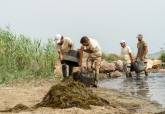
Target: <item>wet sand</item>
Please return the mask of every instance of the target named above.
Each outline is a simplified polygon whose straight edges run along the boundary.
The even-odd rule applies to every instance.
[[[102,107],[96,106],[92,106],[92,109],[88,110],[84,109],[80,109],[75,107],[67,109],[60,109],[44,108],[40,108],[33,111],[24,111],[17,114],[153,114],[161,111],[161,108],[159,104],[155,103],[149,101],[124,94],[121,93],[114,90],[105,89],[99,88],[91,88],[97,95],[109,101],[111,105]],[[6,86],[6,85],[0,87],[0,110],[3,110],[7,108],[10,108],[20,103],[21,103],[28,106],[32,106],[41,101],[45,94],[47,93],[51,86],[58,82],[56,82],[52,80],[40,80],[40,81],[20,82],[19,82],[12,84]],[[4,113],[7,114],[16,114],[14,113]]]

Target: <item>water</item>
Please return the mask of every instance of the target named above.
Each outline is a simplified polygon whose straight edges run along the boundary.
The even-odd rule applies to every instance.
[[[147,77],[141,76],[141,77],[138,81],[137,79],[133,77],[134,78],[129,78],[121,77],[116,79],[112,79],[100,82],[99,85],[100,87],[105,88],[118,90],[118,91],[126,93],[131,95],[140,97],[148,99],[152,101],[155,101],[162,105],[162,107],[164,107],[165,109],[165,73],[157,73],[155,74],[149,74],[151,75]]]

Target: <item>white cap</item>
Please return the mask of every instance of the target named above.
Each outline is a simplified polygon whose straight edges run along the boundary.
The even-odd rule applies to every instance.
[[[56,33],[55,40],[57,44],[60,43],[62,35],[58,34],[57,35]]]
[[[126,43],[125,40],[121,40],[120,43]]]
[[[138,34],[137,38],[143,38],[143,35],[142,34]]]

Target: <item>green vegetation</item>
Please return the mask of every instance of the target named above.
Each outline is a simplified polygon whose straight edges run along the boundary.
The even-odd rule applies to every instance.
[[[55,53],[54,48],[53,40],[51,40],[49,39],[47,44],[43,45],[40,40],[36,40],[34,41],[29,38],[24,36],[25,35],[20,35],[18,36],[14,34],[8,30],[4,30],[0,29],[0,84],[10,82],[14,80],[31,79],[35,79],[51,77],[53,75],[54,69],[54,64],[57,59],[57,53]]]
[[[109,103],[108,101],[104,99],[99,97],[95,94],[89,89],[87,89],[85,85],[77,81],[75,81],[71,78],[67,78],[69,79],[66,79],[62,82],[56,85],[52,86],[48,93],[47,93],[43,99],[39,104],[35,105],[36,108],[40,107],[44,107],[61,108],[68,108],[75,107],[88,109],[92,108],[90,107],[91,105],[100,106],[109,105]]]
[[[12,108],[8,108],[4,110],[0,110],[0,112],[7,112],[18,113],[22,111],[33,111],[41,107],[50,107],[55,109],[57,108],[61,109],[75,107],[87,109],[91,109],[91,105],[98,106],[107,106],[110,104],[109,101],[106,100],[96,95],[91,89],[86,87],[83,83],[76,81],[73,80],[73,78],[65,78],[65,80],[51,87],[47,94],[43,97],[42,101],[38,103],[33,105],[34,106],[29,107],[23,104],[18,104],[16,105]]]
[[[112,53],[110,54],[105,54],[104,52],[103,56],[103,60],[104,59],[109,62],[117,61],[118,60],[122,60],[122,58],[121,57],[117,55]]]
[[[165,53],[162,53],[160,57],[160,60],[162,60],[162,62],[165,62]]]

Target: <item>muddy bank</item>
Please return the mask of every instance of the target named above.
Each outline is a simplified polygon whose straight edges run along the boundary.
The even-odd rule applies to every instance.
[[[55,109],[44,107],[39,108],[35,110],[29,110],[18,113],[19,114],[42,114],[40,113],[47,114],[60,114],[58,113],[65,114],[101,114],[99,113],[106,114],[153,114],[160,111],[160,107],[158,104],[145,100],[137,98],[132,97],[127,95],[125,95],[116,91],[112,90],[97,88],[99,89],[91,88],[93,92],[94,93],[98,95],[99,97],[104,98],[108,101],[109,101],[110,105],[104,106],[91,106],[91,109],[85,109],[73,107],[74,108],[60,109]],[[18,83],[15,85],[11,85],[0,87],[0,98],[1,102],[0,103],[0,110],[6,109],[15,106],[15,105],[20,103],[30,107],[40,102],[46,93],[47,93],[51,86],[58,82],[56,82],[52,80],[46,80],[48,81],[42,80],[44,81],[27,82],[29,83],[25,82]],[[12,114],[10,113],[4,113],[7,114]]]

